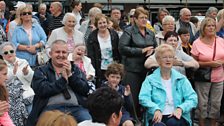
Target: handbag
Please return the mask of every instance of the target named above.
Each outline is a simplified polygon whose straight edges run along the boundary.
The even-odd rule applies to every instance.
[[[38,65],[44,65],[49,59],[49,57],[48,57],[46,49],[43,47],[42,47],[40,51],[41,52],[37,52],[37,61]]]
[[[211,82],[211,74],[212,68],[210,67],[199,67],[199,69],[195,71],[194,76],[194,80],[200,82]],[[215,42],[213,54],[212,60],[214,61],[214,60],[216,53],[216,39],[215,37]]]

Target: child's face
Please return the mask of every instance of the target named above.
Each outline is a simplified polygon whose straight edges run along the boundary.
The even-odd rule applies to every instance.
[[[108,82],[109,87],[110,87],[114,89],[115,89],[120,82],[121,80],[121,75],[119,74],[110,74],[110,75],[106,77],[106,78]]]
[[[7,79],[7,67],[6,67],[0,71],[0,79],[1,77],[0,81],[0,85],[4,85],[4,84]]]
[[[75,48],[74,51],[73,56],[77,58],[80,58],[84,56],[86,51],[86,50],[85,46],[79,46]]]
[[[190,39],[190,33],[186,33],[188,34],[181,34],[180,37],[182,42],[184,43],[188,43]]]

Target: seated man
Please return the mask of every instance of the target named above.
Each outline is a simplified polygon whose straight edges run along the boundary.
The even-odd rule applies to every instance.
[[[57,40],[52,43],[51,50],[50,54],[51,58],[48,63],[40,67],[35,70],[34,75],[32,82],[32,87],[35,93],[33,104],[33,108],[29,117],[27,121],[27,126],[35,126],[39,116],[45,111],[52,110],[59,110],[63,112],[68,112],[79,122],[86,120],[90,120],[91,118],[90,113],[89,115],[88,110],[82,107],[83,100],[83,96],[87,96],[90,88],[83,74],[79,69],[79,68],[74,65],[67,60],[68,54],[68,50],[66,42],[62,40]]]
[[[91,94],[88,98],[88,108],[90,113],[92,117],[92,120],[87,120],[82,122],[77,125],[79,126],[117,126],[120,124],[120,120],[122,116],[122,114],[121,110],[124,102],[120,94],[115,90],[111,88],[107,87],[103,87],[101,88],[100,88]]]

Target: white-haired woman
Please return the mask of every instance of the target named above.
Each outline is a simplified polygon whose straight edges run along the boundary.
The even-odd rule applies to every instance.
[[[56,29],[52,31],[52,32],[48,40],[47,45],[49,48],[51,45],[53,41],[54,43],[54,41],[59,39],[61,40],[65,40],[63,41],[67,42],[68,50],[69,53],[72,53],[74,49],[74,46],[79,43],[80,45],[80,43],[84,43],[84,38],[83,34],[79,31],[75,29],[75,26],[77,23],[75,19],[75,17],[73,13],[66,13],[62,21],[62,24],[64,24],[64,26]],[[48,50],[49,52],[49,49]]]
[[[85,42],[87,42],[88,37],[92,31],[96,29],[95,24],[94,26],[95,20],[95,16],[100,13],[102,13],[102,10],[97,7],[92,7],[89,11],[88,15],[89,19],[83,22],[82,23],[79,29],[84,35]]]
[[[9,103],[10,105],[9,114],[13,121],[16,126],[24,126],[24,121],[28,118],[28,114],[29,114],[32,108],[32,104],[34,93],[33,89],[31,88],[31,84],[33,76],[33,71],[26,60],[24,59],[17,58],[15,53],[16,49],[16,48],[13,44],[9,42],[4,42],[1,46],[0,50],[4,60],[6,63],[8,68],[6,85],[8,89],[9,93]]]

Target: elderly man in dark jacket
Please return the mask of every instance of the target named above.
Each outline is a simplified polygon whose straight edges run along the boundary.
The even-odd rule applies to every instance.
[[[52,43],[51,51],[50,54],[51,58],[47,64],[36,69],[34,75],[32,83],[32,87],[35,93],[35,96],[33,102],[33,108],[29,117],[27,121],[27,126],[35,126],[36,122],[37,122],[38,118],[42,112],[50,110],[58,110],[71,113],[71,115],[75,117],[78,122],[91,119],[91,117],[87,109],[82,106],[83,101],[83,97],[87,96],[90,88],[82,72],[80,72],[79,68],[74,65],[67,60],[68,52],[67,46],[66,42],[61,40],[57,40]]]

